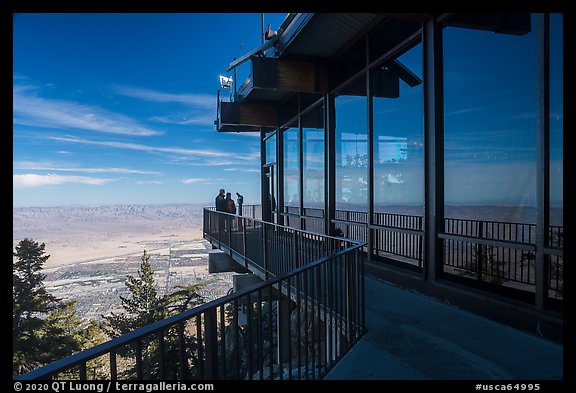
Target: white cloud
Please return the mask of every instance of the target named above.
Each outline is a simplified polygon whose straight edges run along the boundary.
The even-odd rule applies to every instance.
[[[168,124],[173,124],[186,126],[189,125],[213,125],[215,118],[215,113],[209,112],[204,112],[204,113],[191,116],[185,115],[175,117],[157,116],[150,118],[151,121]]]
[[[229,160],[215,159],[211,159],[209,160],[205,160],[201,162],[186,162],[182,163],[182,161],[176,164],[180,164],[192,166],[225,166],[238,164],[238,162],[233,161]]]
[[[245,137],[253,137],[260,138],[260,133],[258,132],[238,132],[234,135]]]
[[[96,173],[111,173],[134,174],[160,174],[160,172],[150,171],[145,171],[126,168],[117,168],[113,167],[109,168],[97,168],[75,167],[60,167],[48,164],[50,163],[19,161],[14,162],[13,169],[22,170],[28,170],[66,172]]]
[[[139,185],[159,185],[164,183],[161,181],[156,180],[152,180],[150,181],[137,181],[136,183]]]
[[[226,171],[230,171],[248,173],[252,173],[252,172],[256,173],[260,173],[260,169],[254,169],[236,168],[227,168],[223,170]]]
[[[20,175],[13,175],[13,184],[14,188],[36,187],[50,185],[73,184],[103,185],[115,180],[80,176],[66,176],[54,174],[39,175],[37,174],[22,174]]]
[[[223,179],[203,178],[190,178],[186,179],[182,179],[180,182],[184,184],[216,184],[216,182],[220,182],[224,180]]]
[[[155,146],[133,143],[110,141],[97,141],[69,136],[65,137],[49,137],[48,139],[66,142],[77,143],[101,146],[131,150],[165,153],[187,156],[196,156],[212,158],[229,158],[233,153],[222,151],[203,149],[189,149],[177,147],[165,147]],[[247,161],[256,159],[260,155],[253,153],[248,154],[242,154],[234,155],[234,159]]]
[[[73,129],[115,134],[139,136],[161,135],[161,132],[147,128],[128,116],[122,114],[111,112],[96,106],[84,105],[73,101],[42,98],[32,92],[37,89],[30,86],[13,86],[13,122],[16,124],[46,128]]]
[[[147,101],[156,102],[177,103],[197,107],[214,109],[216,100],[214,95],[204,94],[177,94],[161,92],[149,89],[129,87],[127,86],[121,86],[114,89],[117,94]]]

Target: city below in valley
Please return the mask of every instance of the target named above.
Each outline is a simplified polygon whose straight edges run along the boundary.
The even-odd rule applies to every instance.
[[[200,293],[208,301],[225,295],[232,285],[232,273],[208,274],[208,253],[211,248],[210,244],[202,239],[202,207],[192,205],[161,205],[153,206],[131,205],[93,207],[14,208],[13,247],[24,238],[31,238],[46,245],[45,252],[51,256],[44,266],[45,286],[50,293],[64,300],[75,300],[79,317],[86,320],[92,319],[101,320],[101,315],[122,311],[120,296],[128,296],[128,291],[124,283],[127,275],[137,276],[143,250],[147,250],[159,294],[169,294],[176,286],[203,283]]]

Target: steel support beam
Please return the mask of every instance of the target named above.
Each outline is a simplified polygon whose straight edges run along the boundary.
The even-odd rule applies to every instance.
[[[331,236],[334,232],[335,227],[332,221],[335,217],[335,204],[336,200],[335,196],[336,190],[335,182],[336,176],[336,166],[335,162],[336,158],[335,123],[335,100],[333,94],[329,93],[324,96],[324,113],[325,119],[324,136],[325,142],[324,146],[325,150],[324,167],[325,175],[324,179],[325,185],[325,199],[324,204],[325,218],[325,233]]]
[[[374,232],[371,227],[373,223],[374,211],[374,140],[373,113],[373,93],[371,87],[371,73],[370,69],[366,69],[366,76],[367,118],[368,146],[367,155],[368,153],[368,183],[367,181],[368,195],[367,240],[367,258],[369,262],[372,258],[374,246]],[[368,64],[370,60],[370,38],[369,34],[366,38],[366,63]]]
[[[549,47],[550,31],[549,14],[536,14],[536,62],[537,132],[537,172],[536,176],[537,188],[537,214],[536,237],[535,282],[535,307],[540,310],[545,308],[549,284],[548,278],[547,259],[545,249],[548,245],[550,190],[549,186],[550,158],[549,154],[550,142],[550,125],[549,121],[550,113],[550,91],[549,78],[550,74],[549,59]]]
[[[299,173],[298,191],[299,195],[299,204],[300,226],[301,230],[305,228],[305,219],[302,217],[304,212],[303,207],[304,194],[303,191],[303,178],[304,174],[303,169],[304,164],[303,155],[303,132],[302,117],[301,113],[302,109],[301,95],[298,93],[298,130],[297,141],[298,151]]]
[[[266,174],[270,170],[266,165],[266,139],[265,141],[266,132],[261,128],[260,135],[260,141],[261,175],[261,194],[262,216],[262,220],[267,222],[271,221],[270,209],[269,186],[269,180]]]
[[[276,145],[276,162],[277,172],[275,178],[277,193],[276,209],[277,215],[277,224],[284,225],[284,215],[279,213],[284,212],[284,132],[279,128],[277,128]]]
[[[424,264],[423,275],[425,280],[434,281],[441,277],[443,270],[443,241],[437,236],[444,232],[444,141],[443,66],[442,26],[432,18],[423,24],[422,34],[423,52],[424,108],[425,198],[424,247]]]

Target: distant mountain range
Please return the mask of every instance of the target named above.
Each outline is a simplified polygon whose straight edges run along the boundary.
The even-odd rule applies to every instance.
[[[23,237],[32,237],[54,231],[59,232],[88,231],[95,229],[101,231],[103,226],[113,232],[120,230],[135,230],[143,228],[152,228],[156,226],[177,228],[182,226],[202,228],[202,205],[129,205],[87,206],[49,207],[33,207],[13,208],[13,230],[14,240]]]
[[[50,234],[54,235],[75,232],[88,232],[93,230],[100,232],[104,229],[114,233],[120,231],[135,231],[174,228],[202,228],[202,214],[203,205],[182,204],[150,205],[124,204],[120,205],[49,207],[35,207],[13,208],[13,225],[14,239]],[[511,222],[536,223],[536,209],[532,207],[506,206],[445,206],[445,217]],[[421,215],[423,211],[422,206],[388,206],[376,210],[393,213]],[[563,225],[563,209],[552,208],[550,220],[551,225]],[[346,209],[355,210],[353,206],[339,206],[340,209]]]

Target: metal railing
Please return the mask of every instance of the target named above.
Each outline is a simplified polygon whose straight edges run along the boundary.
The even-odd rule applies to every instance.
[[[534,292],[535,279],[536,225],[524,223],[447,218],[445,222],[445,233],[441,235],[444,242],[445,270],[465,277],[500,286],[504,285],[513,288],[529,292]],[[556,298],[563,298],[563,280],[563,227],[557,226],[550,226],[548,239],[549,247],[545,248],[546,260],[549,272],[548,277],[549,297]]]
[[[341,229],[344,236],[368,242],[369,229],[373,232],[372,255],[389,258],[394,258],[397,262],[422,268],[422,254],[423,218],[419,216],[377,212],[373,214],[373,225],[367,225],[368,212],[337,210],[334,222],[337,228]]]
[[[536,224],[455,218],[445,218],[445,232],[440,235],[444,244],[444,271],[461,277],[499,286],[506,286],[528,292],[535,292],[535,276]],[[367,224],[368,213],[363,211],[337,210],[333,224],[342,231],[344,237],[355,239],[367,243],[363,250],[368,253],[368,234],[372,231],[372,255],[385,258],[401,265],[408,265],[413,268],[422,269],[423,252],[423,216],[379,212],[374,213],[371,226]],[[550,298],[563,299],[563,226],[549,226],[548,245],[545,249],[549,294]],[[318,222],[324,215],[323,209],[315,208],[304,208],[303,219],[307,228],[310,221],[318,232],[323,232],[323,223]],[[293,207],[288,210],[291,214],[291,222],[299,220]]]
[[[243,216],[257,219],[261,220],[262,218],[262,205],[246,204],[242,204],[242,214],[239,213],[240,209],[239,205],[237,205],[237,208],[238,214]],[[216,211],[215,207],[205,207],[204,210]]]
[[[357,241],[345,238],[328,236],[291,227],[281,226],[244,216],[240,216],[204,209],[204,238],[211,241],[213,245],[224,248],[236,259],[246,267],[258,269],[267,276],[285,273],[321,258],[326,257],[343,250],[358,245]]]
[[[16,377],[23,380],[40,379],[245,379],[316,379],[324,376],[364,333],[364,272],[360,249],[362,244],[349,240],[305,232],[260,221],[205,209],[204,214],[205,237],[243,259],[247,266],[264,270],[269,279],[166,319],[161,320],[109,341]]]

